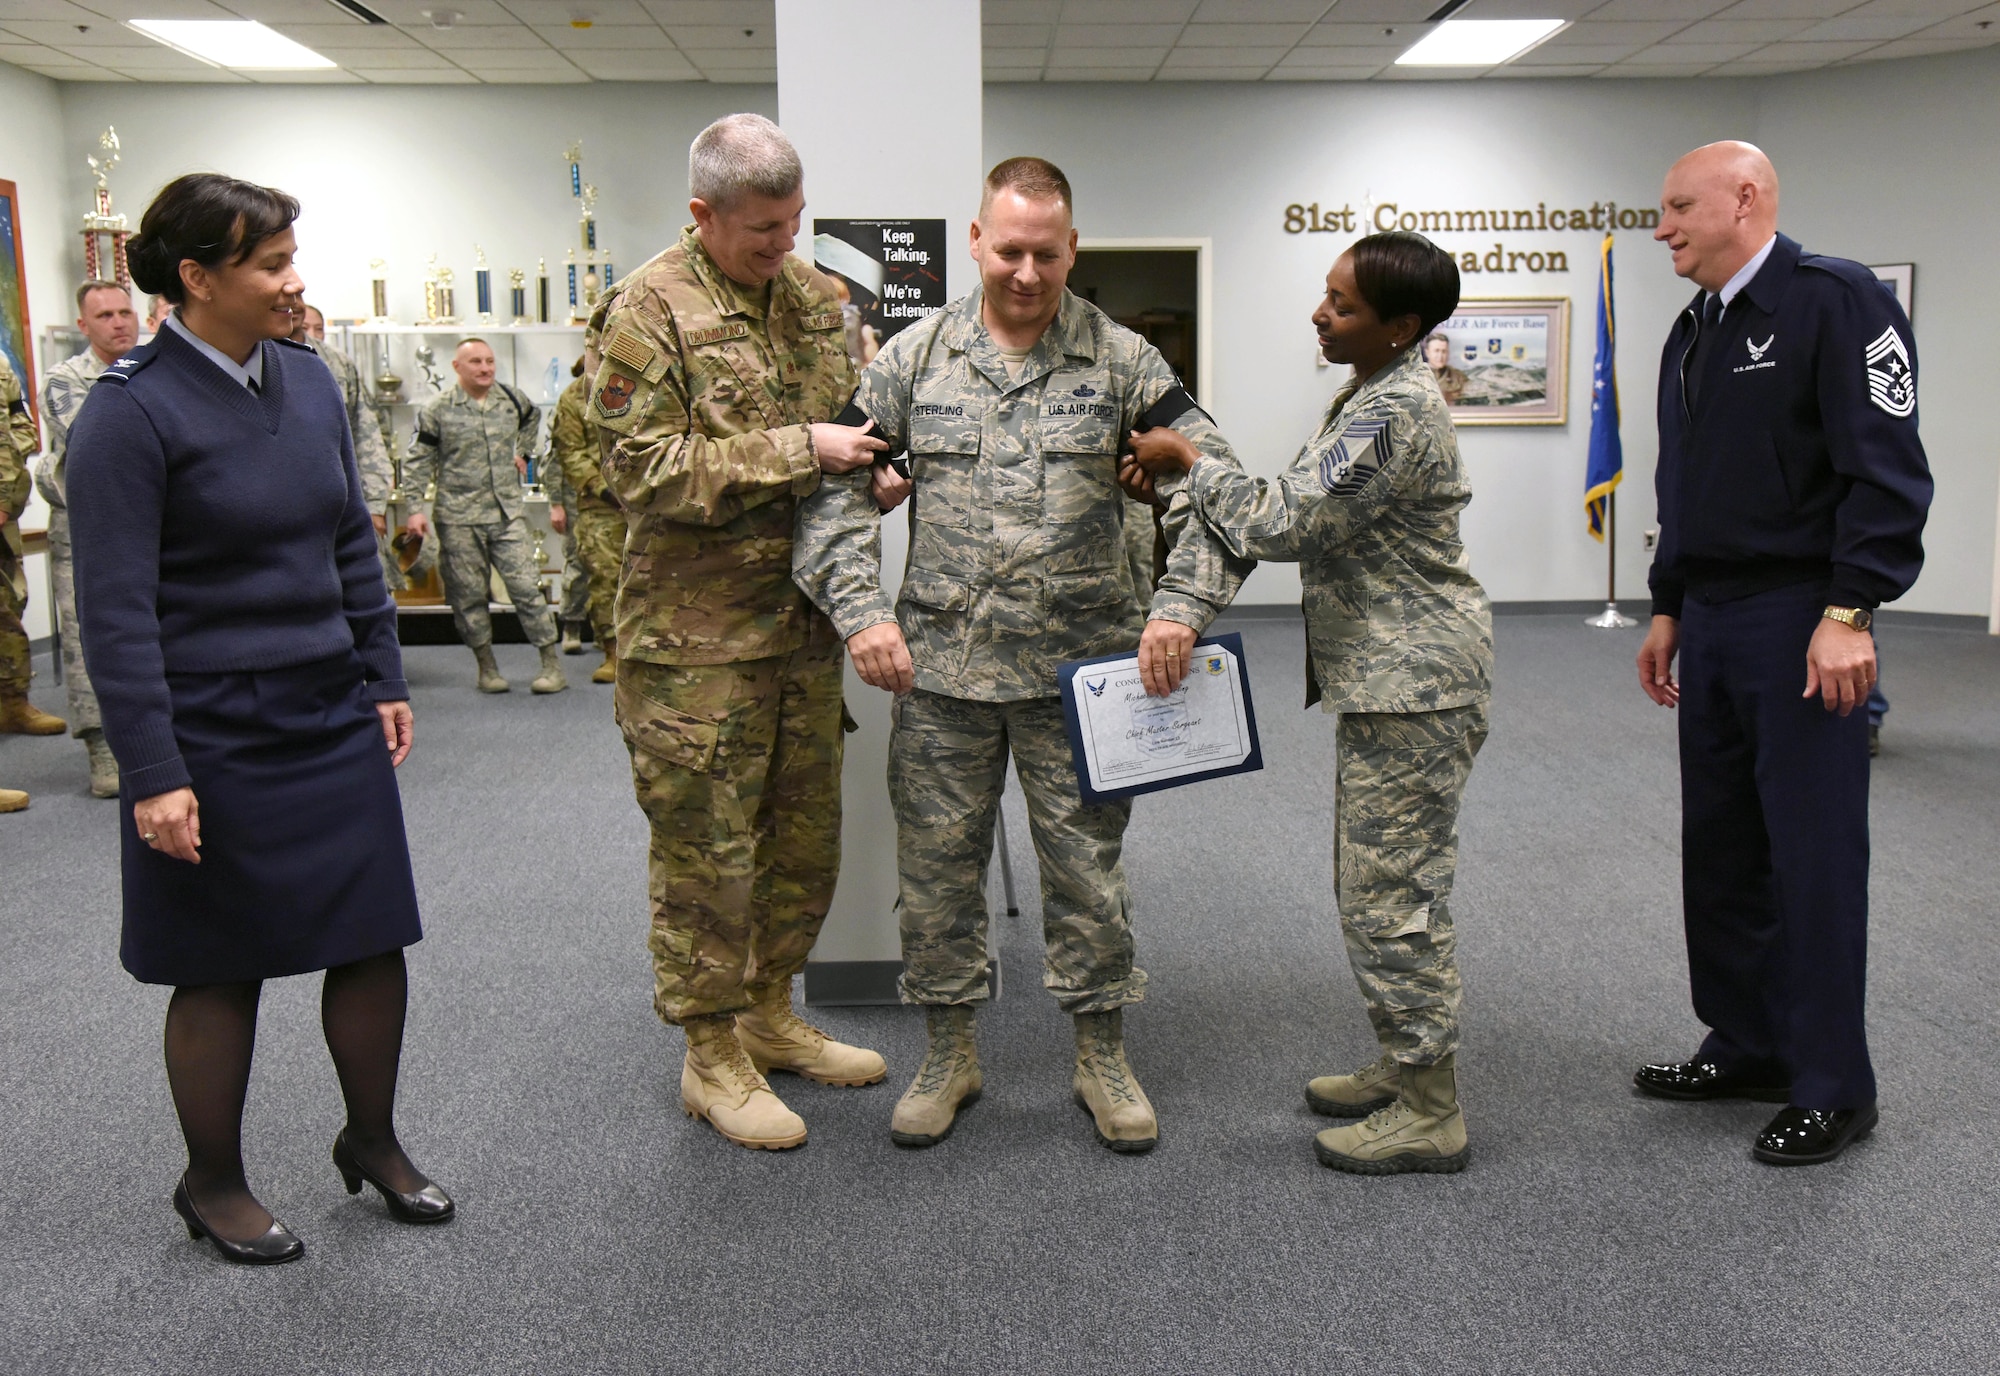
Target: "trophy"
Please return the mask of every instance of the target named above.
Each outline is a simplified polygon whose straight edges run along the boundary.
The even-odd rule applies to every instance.
[[[100,238],[108,239],[113,281],[129,289],[131,285],[126,246],[130,232],[126,216],[112,213],[108,174],[120,160],[120,144],[114,128],[107,127],[98,141],[103,157],[88,156],[86,160],[95,177],[94,208],[84,216],[82,232],[87,279],[103,281],[105,257]]]
[[[475,297],[477,314],[476,323],[481,326],[490,327],[498,323],[493,311],[492,275],[482,248],[475,243]]]
[[[394,372],[386,359],[386,350],[383,367],[373,380],[376,390],[376,403],[383,406],[400,405],[406,401],[402,391],[403,380]]]
[[[425,380],[434,392],[442,392],[444,388],[443,378],[436,368],[435,352],[427,342],[415,350],[414,357],[424,375]]]
[[[524,272],[518,268],[509,270],[511,324],[516,327],[526,326],[531,323],[527,310],[527,297]]]
[[[584,300],[587,311],[594,309],[602,293],[603,279],[598,266],[596,250],[587,253],[583,285]]]
[[[550,293],[548,272],[545,259],[538,259],[536,279],[537,323],[546,324],[550,322]]]
[[[371,290],[373,313],[370,324],[380,326],[393,325],[388,313],[386,277],[384,273],[385,260],[378,258],[370,261],[371,279]]]
[[[448,325],[459,324],[459,319],[455,307],[454,272],[447,267],[438,270],[437,287],[438,302],[441,313],[436,319],[436,323]]]
[[[428,260],[423,286],[424,315],[418,324],[427,325],[438,323],[440,317],[439,272],[435,253]]]
[[[565,259],[569,311],[566,322],[572,325],[586,323],[587,316],[580,308],[578,267],[574,249],[566,250]]]

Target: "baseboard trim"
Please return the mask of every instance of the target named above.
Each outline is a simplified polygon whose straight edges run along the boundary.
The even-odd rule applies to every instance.
[[[900,1004],[898,981],[903,968],[901,960],[866,960],[862,961],[812,961],[806,965],[804,973],[805,1001],[809,1006],[891,1006]]]
[[[1882,625],[1941,630],[1970,631],[1985,634],[1988,629],[1988,619],[1982,615],[1928,613],[1887,608],[1876,612],[1876,618]]]

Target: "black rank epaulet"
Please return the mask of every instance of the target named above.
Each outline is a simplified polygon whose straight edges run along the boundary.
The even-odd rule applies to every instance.
[[[157,343],[149,343],[136,347],[109,365],[97,381],[123,384],[138,372],[151,364],[157,356]]]

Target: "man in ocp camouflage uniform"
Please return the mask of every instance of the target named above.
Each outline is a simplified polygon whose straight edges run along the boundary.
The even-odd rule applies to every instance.
[[[340,391],[346,409],[364,497],[378,537],[378,551],[387,585],[393,591],[407,586],[407,580],[386,541],[389,499],[394,487],[393,464],[383,435],[379,416],[369,397],[368,387],[355,361],[344,351],[326,342],[324,314],[308,303],[298,315],[292,339],[311,348],[327,366]]]
[[[1493,654],[1489,600],[1469,568],[1458,519],[1471,494],[1446,402],[1416,341],[1453,313],[1459,300],[1459,274],[1452,256],[1415,233],[1366,236],[1336,261],[1313,319],[1325,358],[1354,367],[1354,378],[1334,397],[1316,434],[1281,475],[1268,481],[1207,459],[1166,431],[1134,437],[1135,460],[1159,474],[1172,511],[1191,512],[1240,557],[1299,563],[1309,647],[1308,699],[1335,713],[1335,896],[1346,949],[1382,1052],[1377,1061],[1351,1074],[1315,1077],[1306,1088],[1307,1103],[1318,1113],[1364,1121],[1319,1132],[1313,1147],[1322,1164],[1354,1173],[1456,1172],[1470,1159],[1456,1084],[1460,991],[1450,899],[1455,877],[1458,814],[1473,762],[1486,737]]]
[[[580,375],[559,397],[552,420],[548,466],[552,476],[559,476],[564,487],[566,522],[577,571],[572,574],[571,588],[583,590],[595,641],[604,659],[591,676],[594,683],[614,683],[616,661],[614,627],[615,602],[626,532],[625,515],[605,483],[594,431],[586,415],[591,379]]]
[[[0,413],[4,413],[5,433],[0,439],[0,733],[54,735],[65,729],[65,721],[36,709],[28,699],[32,668],[29,643],[22,620],[27,603],[27,586],[18,520],[33,490],[27,461],[39,448],[39,437],[17,376],[4,355],[0,355]],[[12,811],[27,806],[28,796],[15,790],[0,790],[0,810]]]
[[[558,630],[540,586],[533,536],[524,513],[523,475],[539,434],[540,410],[520,390],[496,380],[496,360],[487,341],[468,337],[454,351],[453,367],[459,382],[424,405],[418,413],[416,441],[405,467],[412,492],[435,483],[431,517],[412,515],[407,528],[420,535],[434,524],[440,548],[440,569],[458,633],[476,657],[478,690],[493,693],[509,691],[493,657],[489,602],[492,571],[498,571],[528,640],[540,651],[540,673],[530,683],[534,694],[555,693],[568,686],[557,656]]]
[[[854,391],[838,299],[826,277],[791,256],[804,202],[802,167],[790,142],[769,119],[744,113],[716,121],[690,148],[691,225],[678,242],[612,288],[587,329],[588,422],[597,427],[604,479],[630,522],[616,608],[616,716],[629,746],[636,797],[652,828],[649,859],[656,1011],[687,1035],[680,1087],[684,1109],[743,1147],[775,1149],[803,1144],[807,1125],[772,1092],[763,1072],[777,1068],[832,1085],[869,1085],[887,1073],[877,1053],[837,1042],[795,1016],[790,993],[830,907],[839,858],[843,670],[839,637],[791,582],[796,504],[829,473],[868,468],[880,443],[829,421]]]
[[[1157,1143],[1157,1119],[1125,1056],[1121,1008],[1142,998],[1146,976],[1135,964],[1129,894],[1119,860],[1130,801],[1088,806],[1080,798],[1055,675],[1061,662],[1137,649],[1149,691],[1164,693],[1181,682],[1198,634],[1234,596],[1247,570],[1181,513],[1160,588],[1141,587],[1126,553],[1125,521],[1150,519],[1115,483],[1119,445],[1179,384],[1155,348],[1064,288],[1076,245],[1070,186],[1058,168],[1038,158],[1013,158],[990,172],[971,240],[982,288],[895,336],[864,372],[857,403],[892,447],[909,449],[916,509],[908,572],[896,599],[881,588],[879,520],[862,478],[831,479],[803,505],[794,568],[799,583],[835,621],[864,680],[895,691],[888,783],[897,821],[904,1000],[925,1006],[931,1050],[891,1121],[892,1140],[909,1147],[940,1142],[982,1083],[973,1038],[974,1008],[988,997],[986,872],[1009,754],[1023,786],[1041,872],[1047,986],[1075,1020],[1074,1092],[1107,1147],[1137,1153]],[[1167,417],[1219,462],[1234,467],[1227,443],[1190,401]]]
[[[83,656],[77,616],[65,476],[68,432],[96,381],[111,364],[137,344],[139,322],[129,291],[118,283],[94,279],[78,288],[78,327],[88,342],[84,350],[49,369],[42,391],[42,416],[47,441],[33,471],[37,488],[49,506],[48,535],[56,608],[60,623],[62,665],[72,734],[86,745],[91,795],[115,799],[120,791],[117,763],[103,737],[100,710]]]

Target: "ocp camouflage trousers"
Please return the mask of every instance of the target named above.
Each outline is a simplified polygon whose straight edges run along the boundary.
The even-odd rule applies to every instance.
[[[1336,892],[1346,950],[1379,1042],[1398,1062],[1433,1064],[1458,1049],[1461,988],[1449,902],[1455,876],[1458,812],[1473,762],[1487,735],[1487,706],[1483,703],[1423,713],[1341,713],[1337,724]]]
[[[615,603],[627,530],[624,512],[613,504],[587,499],[578,503],[571,512],[572,529],[576,535],[577,556],[587,580],[588,615],[597,645],[614,653]]]
[[[758,991],[789,980],[802,969],[830,907],[840,856],[843,656],[832,624],[816,616],[809,645],[789,655],[713,666],[671,665],[619,660],[614,710],[631,755],[636,797],[650,824],[649,874],[656,1011],[668,1023],[748,1007]]]
[[[928,1005],[975,1003],[989,997],[987,870],[994,848],[995,823],[1010,751],[1025,797],[1040,874],[1045,946],[1045,983],[1065,1011],[1105,1011],[1142,1000],[1146,975],[1135,967],[1129,893],[1120,861],[1130,802],[1086,806],[1080,798],[1060,699],[1043,698],[1001,703],[972,701],[917,690],[898,699],[892,710],[888,786],[898,826],[897,845],[904,968],[899,987],[904,1002]]]
[[[0,528],[0,693],[17,696],[28,692],[32,670],[30,647],[23,622],[27,602],[25,573],[22,560],[13,543],[16,536],[15,523],[10,521],[6,528]]]
[[[435,526],[440,548],[439,567],[460,640],[475,649],[492,643],[490,612],[490,571],[498,571],[529,642],[538,647],[555,642],[559,635],[553,615],[541,591],[533,555],[534,539],[524,516],[507,521],[488,523],[440,523]]]
[[[85,666],[76,607],[72,549],[66,507],[50,507],[48,523],[49,553],[60,631],[62,665],[71,735],[80,737],[87,731],[102,729],[102,721],[98,701]]]

